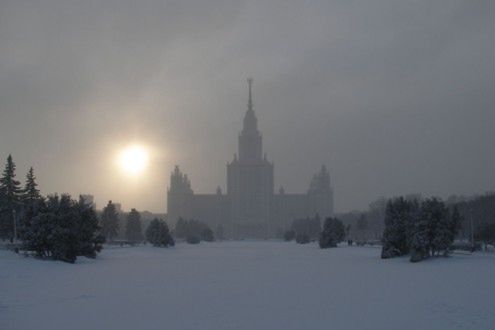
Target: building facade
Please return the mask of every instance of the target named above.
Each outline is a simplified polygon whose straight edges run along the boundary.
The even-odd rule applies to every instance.
[[[262,141],[262,136],[258,128],[258,121],[253,107],[252,88],[252,79],[248,79],[249,94],[248,99],[248,107],[243,122],[243,127],[238,138],[238,152],[232,161],[227,164],[227,190],[224,194],[219,187],[215,194],[195,194],[191,187],[191,183],[187,176],[176,166],[171,175],[167,198],[168,210],[168,221],[173,226],[180,217],[187,219],[195,219],[206,223],[215,231],[217,235],[235,239],[252,238],[269,238],[278,236],[289,227],[294,219],[310,217],[317,215],[324,218],[333,215],[333,191],[331,186],[329,173],[324,165],[313,177],[306,193],[296,194],[285,193],[284,189],[280,188],[278,192],[274,193],[274,166],[263,152]]]

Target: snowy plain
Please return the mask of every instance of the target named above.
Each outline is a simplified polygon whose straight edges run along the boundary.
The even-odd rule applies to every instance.
[[[381,261],[378,247],[341,247],[321,251],[316,244],[299,245],[292,242],[245,242],[203,243],[196,245],[179,244],[175,247],[167,249],[148,246],[115,248],[107,248],[94,260],[79,258],[75,265],[27,258],[8,251],[0,251],[0,329],[324,329],[495,329],[495,254],[456,255],[412,264],[405,258]]]

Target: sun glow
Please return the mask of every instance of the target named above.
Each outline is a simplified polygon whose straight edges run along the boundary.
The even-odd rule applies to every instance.
[[[133,176],[137,176],[143,173],[146,169],[148,165],[149,161],[149,153],[147,149],[142,146],[138,145],[131,145],[121,151],[118,158],[118,163],[122,171],[126,174]]]

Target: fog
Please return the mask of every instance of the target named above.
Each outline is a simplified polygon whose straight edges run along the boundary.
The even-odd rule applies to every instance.
[[[246,77],[254,77],[254,105],[268,158],[275,163],[275,188],[283,185],[288,192],[305,192],[312,174],[324,163],[329,168],[335,193],[335,211],[362,209],[377,197],[413,193],[445,197],[449,195],[482,193],[495,188],[495,92],[495,1],[426,0],[328,1],[148,1],[13,1],[0,0],[0,156],[3,162],[11,152],[21,180],[30,165],[34,166],[42,192],[94,193],[99,208],[110,199],[122,203],[124,208],[165,212],[168,176],[176,163],[190,176],[195,192],[214,192],[217,185],[226,188],[225,165],[234,155],[247,101]],[[131,142],[147,146],[151,152],[151,165],[141,177],[125,177],[115,165],[116,154]]]

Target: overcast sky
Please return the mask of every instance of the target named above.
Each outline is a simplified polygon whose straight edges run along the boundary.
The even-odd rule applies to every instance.
[[[247,76],[254,77],[254,102],[268,157],[275,164],[275,187],[284,186],[287,192],[305,192],[312,174],[324,163],[330,168],[337,212],[365,208],[378,197],[420,192],[425,195],[475,194],[495,189],[495,0],[370,0],[192,1],[121,1],[48,1],[0,0],[0,155],[3,164],[9,152],[13,154],[22,181],[29,166],[33,165],[43,192],[94,193],[99,208],[110,199],[123,203],[123,207],[165,212],[169,173],[177,163],[189,175],[195,192],[211,192],[226,185],[226,164],[234,155],[247,101]],[[119,150],[134,141],[152,149],[152,163],[145,176],[131,179],[120,172],[114,160]]]

